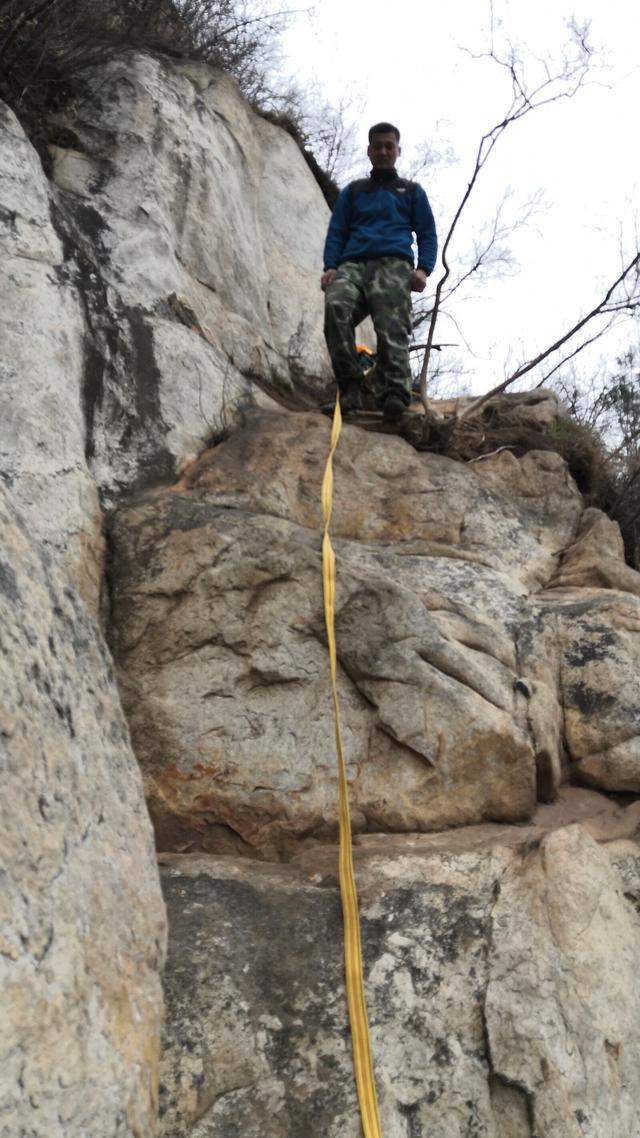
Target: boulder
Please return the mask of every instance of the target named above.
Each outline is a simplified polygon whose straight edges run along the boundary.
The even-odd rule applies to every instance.
[[[612,789],[640,789],[637,716],[638,638],[632,626],[619,636],[607,670],[590,668],[589,683],[597,695],[588,708],[574,676],[578,627],[587,659],[605,609],[633,610],[637,597],[603,590],[551,589],[562,554],[575,539],[583,504],[562,460],[551,452],[531,452],[519,460],[506,451],[473,465],[415,451],[400,439],[346,427],[337,453],[332,527],[338,567],[336,620],[343,731],[356,830],[415,831],[493,819],[509,821],[530,817],[537,798],[552,800],[565,776]],[[121,688],[161,848],[237,852],[264,857],[288,856],[296,842],[335,833],[337,792],[321,588],[319,492],[330,427],[319,415],[262,412],[195,464],[172,491],[143,495],[116,513],[112,525],[112,630]],[[612,746],[625,778],[592,775],[591,762],[613,773]],[[621,693],[604,718],[601,709],[614,682]]]
[[[529,678],[529,716],[540,754],[557,756],[567,764],[567,778],[612,792],[640,792],[640,596],[635,592],[590,588],[553,589],[538,595],[527,619],[521,625],[519,639],[522,668]],[[620,579],[630,578],[635,591],[640,574],[620,562]],[[613,562],[608,549],[603,549],[603,562]]]
[[[640,848],[632,838],[614,842],[613,858],[577,824],[549,831],[494,827],[430,836],[361,838],[356,849],[367,997],[382,1131],[389,1138],[467,1138],[472,1134],[495,1138],[605,1138],[635,1138],[637,1126],[640,990],[636,962],[640,944],[640,918],[626,892],[640,881]],[[342,969],[342,933],[334,849],[317,849],[282,867],[201,855],[163,854],[163,881],[172,928],[166,977],[168,1010],[161,1091],[162,1134],[187,1138],[217,1138],[231,1134],[275,1138],[321,1133],[329,1138],[357,1138],[361,1132],[353,1079]]]
[[[623,539],[618,524],[601,511],[592,507],[584,511],[574,540],[564,553],[550,587],[559,589],[586,588],[616,589],[640,597],[640,574],[625,563]]]
[[[0,765],[3,791],[0,809],[0,1003],[3,1007],[0,1040],[0,1134],[5,1138],[28,1134],[32,1138],[135,1138],[156,1134],[159,1041],[163,1004],[159,975],[164,956],[165,916],[141,782],[115,686],[110,660],[96,629],[73,590],[39,552],[13,514],[5,491],[0,491],[0,517],[3,539],[0,557]]]
[[[492,1059],[502,1083],[523,1093],[530,1113],[531,1132],[553,1138],[579,1138],[612,1134],[632,1136],[637,1127],[636,1045],[631,1041],[640,987],[634,980],[627,987],[637,955],[638,915],[623,898],[622,885],[607,857],[577,826],[551,834],[538,851],[527,852],[503,875],[492,919],[496,931],[485,1004],[487,1035]]]
[[[587,508],[580,517],[575,536],[559,559],[557,569],[543,590],[533,596],[518,630],[518,653],[523,674],[527,677],[528,718],[538,755],[539,793],[542,799],[552,797],[562,777],[613,792],[640,792],[640,697],[638,693],[638,674],[640,667],[640,574],[625,564],[620,528],[598,509]]]

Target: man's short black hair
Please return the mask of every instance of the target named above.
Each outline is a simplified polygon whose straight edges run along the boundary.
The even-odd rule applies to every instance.
[[[400,140],[400,133],[397,127],[388,122],[378,122],[369,129],[368,138],[369,143],[371,143],[373,135],[383,133],[393,133],[395,136],[398,143]]]

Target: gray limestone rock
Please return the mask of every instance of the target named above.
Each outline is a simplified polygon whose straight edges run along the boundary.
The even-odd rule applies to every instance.
[[[85,461],[85,424],[83,416],[84,341],[87,332],[79,293],[68,277],[62,245],[52,223],[49,188],[39,160],[13,113],[0,103],[0,472],[33,533],[62,563],[67,574],[93,611],[97,611],[103,560],[102,516],[95,484]]]
[[[605,851],[598,849],[577,825],[550,835],[539,850],[528,852],[500,878],[500,894],[493,911],[493,949],[485,1007],[487,1031],[492,1061],[506,1085],[519,1087],[530,1103],[532,1132],[550,1138],[603,1138],[608,1134],[635,1136],[638,1127],[637,1092],[638,1053],[637,1005],[640,994],[637,966],[639,924],[634,908],[623,898],[621,885]]]
[[[51,182],[12,111],[0,105],[0,472],[37,537],[47,544],[93,611],[98,612],[104,555],[100,501],[111,503],[126,490],[169,482],[215,438],[222,437],[240,422],[247,407],[272,404],[267,390],[290,399],[294,382],[314,398],[331,374],[322,333],[323,304],[319,275],[328,208],[294,140],[284,131],[254,113],[230,78],[203,65],[129,53],[85,76],[84,95],[58,116],[57,133],[70,139],[70,146],[51,145]]]
[[[520,667],[529,678],[528,716],[538,755],[544,758],[540,769],[554,786],[563,778],[611,791],[640,792],[640,697],[638,679],[640,664],[640,599],[636,593],[604,588],[575,587],[546,589],[534,598],[518,631]],[[621,569],[631,577],[633,586],[640,575],[621,562]],[[605,549],[604,560],[613,560]]]
[[[3,774],[0,813],[0,1135],[4,1138],[138,1138],[155,1134],[160,1023],[163,1007],[159,975],[164,956],[165,920],[150,829],[139,775],[116,690],[108,654],[78,598],[27,537],[2,490],[0,498],[0,693],[0,768]]]
[[[69,149],[51,148],[59,223],[74,251],[91,320],[98,383],[92,391],[88,430],[92,466],[102,490],[111,500],[123,490],[169,480],[213,438],[235,427],[248,406],[270,402],[263,390],[290,397],[294,383],[318,391],[331,375],[322,332],[323,300],[318,281],[329,209],[293,138],[252,111],[231,78],[202,64],[129,53],[88,75],[86,93],[60,121],[78,141]]]
[[[385,1138],[552,1138],[563,1136],[635,1138],[637,1131],[640,989],[636,964],[640,941],[640,922],[605,851],[576,825],[543,834],[522,833],[502,842],[498,826],[482,840],[482,830],[409,839],[363,838],[356,850],[367,996],[382,1129]],[[332,1138],[358,1138],[360,1127],[353,1081],[342,973],[342,942],[335,850],[321,849],[280,867],[195,855],[164,855],[164,886],[172,927],[166,980],[168,1011],[161,1092],[162,1134],[175,1138],[303,1138],[316,1133]],[[625,842],[626,860],[640,866],[639,845]]]
[[[397,437],[371,434],[346,426],[336,460],[332,524],[338,569],[336,628],[344,741],[357,830],[426,830],[488,819],[519,820],[531,816],[537,798],[549,802],[567,778],[611,790],[640,791],[640,727],[637,698],[640,656],[637,595],[604,588],[558,588],[557,567],[581,524],[582,502],[562,460],[552,452],[530,452],[519,460],[506,451],[471,465],[416,451]],[[319,415],[261,413],[199,461],[173,491],[142,496],[113,519],[113,641],[124,699],[161,847],[243,852],[268,857],[286,855],[296,841],[334,832],[337,794],[321,588],[319,495],[330,427]]]
[[[275,411],[271,396],[302,406],[328,379],[318,276],[328,210],[292,138],[251,111],[231,81],[202,65],[132,53],[93,72],[72,110],[58,115],[70,144],[51,146],[51,183],[14,115],[0,106],[0,472],[26,522],[22,529],[2,491],[0,570],[0,762],[3,772],[0,841],[0,1138],[153,1138],[156,1124],[164,917],[141,783],[103,643],[67,579],[96,613],[103,571],[102,502],[126,502],[111,520],[111,629],[121,690],[160,844],[165,864],[164,885],[172,922],[160,1131],[168,1138],[356,1138],[359,1132],[342,983],[341,930],[333,848],[318,846],[336,833],[337,787],[320,572],[320,489],[330,425],[318,415]],[[638,1138],[639,811],[561,783],[640,793],[640,575],[624,565],[618,527],[584,503],[557,453],[497,451],[464,464],[346,425],[338,452],[332,529],[338,562],[337,629],[342,723],[353,812],[374,1051],[384,1138]],[[557,419],[558,400],[543,391],[505,397],[526,430]]]

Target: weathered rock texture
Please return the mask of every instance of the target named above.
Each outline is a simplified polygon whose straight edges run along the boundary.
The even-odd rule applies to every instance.
[[[255,380],[273,390],[290,391],[294,379],[329,374],[322,332],[323,305],[318,279],[328,208],[295,142],[286,132],[254,114],[231,79],[205,66],[132,54],[93,74],[87,99],[76,103],[65,125],[73,129],[73,147],[52,147],[53,178],[59,189],[60,224],[74,243],[93,327],[95,352],[87,395],[89,445],[100,485],[114,492],[124,484],[147,484],[171,476],[184,457],[199,452],[207,439],[236,423],[240,410],[256,398]]]
[[[109,504],[130,487],[173,481],[179,468],[210,440],[233,427],[246,407],[271,403],[267,392],[290,394],[293,386],[315,390],[330,376],[322,332],[323,303],[318,280],[328,208],[295,142],[282,130],[254,114],[230,80],[207,67],[131,53],[86,77],[86,95],[58,119],[50,152],[52,183],[12,111],[0,107],[0,337],[3,343],[0,364],[0,468],[35,534],[56,551],[87,602],[97,610],[103,558],[99,496]]]
[[[78,293],[66,274],[64,250],[50,218],[50,191],[39,160],[13,114],[0,103],[0,357],[0,476],[12,491],[32,533],[60,558],[62,565],[89,604],[97,608],[103,559],[102,516],[95,484],[85,462],[85,427],[82,405],[85,325]]]
[[[107,655],[81,604],[59,575],[41,561],[22,528],[16,522],[2,490],[0,500],[2,547],[0,554],[0,764],[2,791],[0,806],[0,982],[0,1135],[4,1138],[140,1138],[155,1134],[159,1038],[162,1004],[159,975],[164,953],[165,922],[150,829],[140,781]]]
[[[573,825],[546,833],[495,827],[415,839],[363,838],[357,854],[367,992],[383,1135],[387,1138],[631,1138],[638,1135],[640,981],[637,967],[640,919],[629,897],[640,884],[640,847],[628,838],[600,848],[581,825]],[[165,855],[164,889],[173,925],[167,974],[168,1020],[161,1103],[163,1134],[207,1138],[297,1138],[318,1133],[331,1138],[357,1138],[361,1133],[353,1082],[342,977],[341,930],[333,850],[320,850],[281,868],[200,856]]]
[[[434,454],[418,454],[402,440],[345,427],[336,466],[333,530],[338,560],[337,635],[344,734],[356,829],[414,831],[491,819],[507,821],[530,817],[537,798],[552,799],[564,777],[619,791],[640,790],[640,600],[633,592],[564,584],[564,551],[575,566],[587,523],[601,525],[597,510],[584,517],[582,501],[560,457],[535,451],[518,460],[507,451],[468,466]],[[247,852],[269,857],[284,853],[294,840],[334,832],[336,811],[335,761],[321,595],[319,491],[330,426],[318,415],[261,412],[224,444],[207,453],[175,490],[145,496],[117,514],[113,528],[113,633],[123,695],[162,848]],[[620,561],[621,578],[639,579]]]
[[[355,1138],[359,1133],[343,994],[335,849],[318,845],[335,835],[337,790],[321,589],[319,492],[330,427],[319,415],[275,410],[272,396],[298,408],[328,377],[317,276],[328,210],[292,139],[248,110],[231,81],[199,65],[132,54],[93,72],[71,110],[57,113],[47,178],[13,114],[0,107],[0,397],[0,473],[45,561],[0,498],[1,759],[3,774],[0,918],[0,1138],[152,1138],[155,1131],[164,920],[141,785],[102,642],[67,579],[97,613],[103,568],[102,509],[125,503],[111,520],[109,623],[123,695],[160,843],[167,853],[165,884],[173,924],[162,1120],[166,1138]],[[510,400],[509,451],[479,456],[504,442],[492,413],[459,431],[458,459],[418,452],[399,438],[346,426],[337,461],[333,531],[338,560],[337,628],[343,729],[356,831],[362,831],[358,865],[374,1051],[385,1138],[639,1138],[638,806],[613,807],[599,791],[561,787],[575,781],[606,791],[640,794],[640,576],[624,565],[618,529],[596,510],[587,510],[559,455],[531,447],[538,426],[558,415],[554,399],[539,393]],[[437,445],[450,428],[433,420]]]

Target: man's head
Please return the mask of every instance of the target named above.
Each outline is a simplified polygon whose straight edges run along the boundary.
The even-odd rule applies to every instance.
[[[368,134],[369,144],[367,151],[368,156],[373,168],[382,170],[393,169],[401,151],[400,144],[400,132],[393,124],[386,122],[380,122],[371,127]]]

